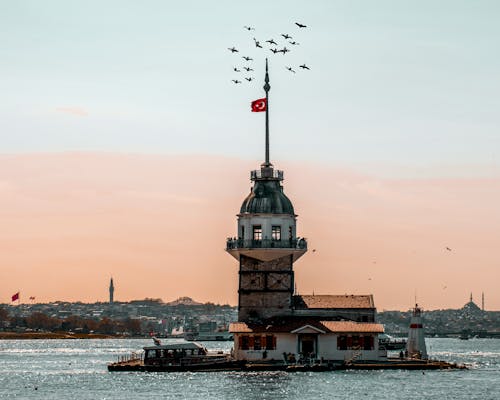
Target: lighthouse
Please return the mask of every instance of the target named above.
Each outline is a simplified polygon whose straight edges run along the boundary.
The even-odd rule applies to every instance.
[[[409,357],[415,358],[426,359],[428,358],[425,341],[423,325],[422,320],[422,310],[418,306],[418,304],[416,304],[413,310],[412,316],[410,322],[410,326],[406,348],[408,353]]]
[[[259,321],[276,316],[291,315],[294,290],[294,280],[293,263],[307,251],[307,241],[297,235],[297,217],[292,203],[285,193],[282,183],[284,179],[283,171],[275,169],[270,161],[269,150],[269,81],[268,64],[266,60],[265,85],[265,154],[264,161],[258,170],[251,171],[250,179],[253,184],[250,192],[243,201],[237,216],[237,237],[227,239],[226,249],[239,263],[238,320],[242,322]]]

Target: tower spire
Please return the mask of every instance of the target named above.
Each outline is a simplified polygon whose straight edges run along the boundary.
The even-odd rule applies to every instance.
[[[109,304],[111,304],[111,306],[114,302],[114,285],[113,278],[112,276],[110,280],[109,291]]]
[[[264,167],[269,167],[273,165],[270,163],[269,150],[269,96],[268,94],[270,89],[268,69],[268,60],[266,57],[266,66],[265,79],[265,83],[263,87],[265,91],[266,95],[266,109],[265,124],[266,122],[265,131],[266,135],[265,146],[265,160]]]

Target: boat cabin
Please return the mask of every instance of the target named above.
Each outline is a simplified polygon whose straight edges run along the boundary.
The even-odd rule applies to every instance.
[[[194,359],[207,356],[207,351],[200,343],[194,342],[182,342],[178,343],[161,345],[149,346],[144,347],[144,364],[147,365],[175,364],[179,363],[181,359],[189,358]]]

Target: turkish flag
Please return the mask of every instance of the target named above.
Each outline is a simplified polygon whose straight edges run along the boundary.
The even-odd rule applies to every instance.
[[[12,295],[11,299],[12,297],[12,302],[17,301],[15,300],[19,300],[20,292],[15,293],[14,295]]]
[[[251,102],[251,111],[254,112],[261,112],[266,111],[267,106],[267,102],[266,98],[262,98]]]

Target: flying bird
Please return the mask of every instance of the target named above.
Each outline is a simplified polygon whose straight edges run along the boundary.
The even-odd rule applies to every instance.
[[[238,80],[232,80],[232,82],[234,82],[235,84],[239,84],[242,82]]]
[[[249,82],[250,82],[255,78],[251,77],[245,77],[245,79]]]
[[[235,67],[232,69],[236,72],[241,72],[241,70],[240,70],[236,67]]]
[[[307,26],[303,24],[301,24],[297,22],[294,23],[300,28],[306,28]]]
[[[277,45],[277,43],[272,39],[268,40],[266,40],[266,42],[272,45],[278,46]]]
[[[248,26],[244,26],[244,29],[249,30],[247,31],[255,30],[255,28]]]
[[[297,72],[293,70],[292,67],[285,66],[287,67],[285,68],[291,72],[295,73]]]
[[[244,61],[253,61],[253,59],[247,56],[243,56],[242,58],[246,60]]]
[[[233,46],[232,48],[228,48],[228,51],[229,49],[232,53],[236,52],[240,52]]]
[[[310,68],[304,64],[299,66],[300,68],[310,70]]]
[[[279,50],[278,51],[278,52],[282,52],[284,56],[286,52],[290,52],[290,50],[285,47],[283,49]]]
[[[252,68],[248,67],[243,67],[247,72],[254,71]]]
[[[259,48],[262,48],[262,46],[261,46],[259,41],[256,40],[256,38],[253,38],[254,42],[255,42],[255,46]]]
[[[290,35],[286,34],[282,34],[280,35],[286,39],[292,39],[292,37]]]
[[[272,49],[274,48],[270,48],[270,52],[271,50],[275,55],[279,50],[276,48]]]
[[[448,247],[446,247],[446,250],[451,251],[452,251],[452,249]]]
[[[299,43],[295,41],[289,41],[290,44],[295,45],[299,45]]]

